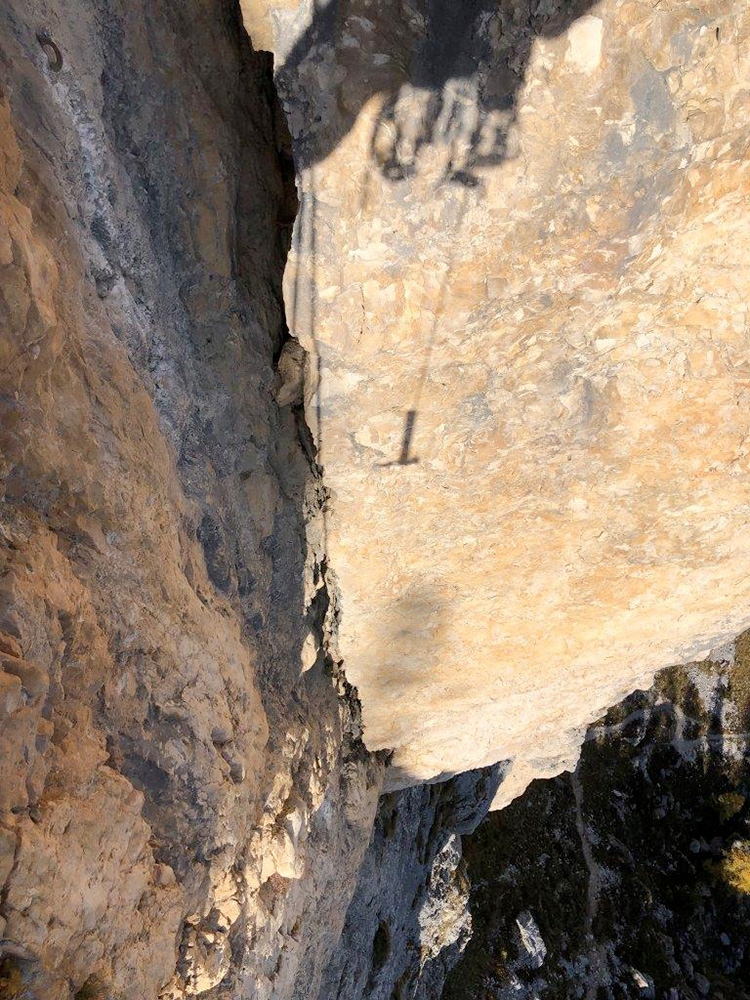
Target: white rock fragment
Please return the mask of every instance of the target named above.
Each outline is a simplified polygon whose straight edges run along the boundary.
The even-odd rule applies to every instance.
[[[601,60],[601,54],[603,30],[603,21],[599,18],[591,15],[587,15],[580,18],[573,23],[567,32],[569,45],[565,58],[566,62],[575,69],[586,74],[591,74],[599,67]]]
[[[546,957],[547,949],[538,927],[533,917],[529,911],[522,911],[515,920],[519,931],[522,946],[526,952],[528,961],[532,968],[540,968]]]
[[[647,996],[653,996],[654,984],[650,977],[634,968],[631,968],[631,975],[636,986]]]

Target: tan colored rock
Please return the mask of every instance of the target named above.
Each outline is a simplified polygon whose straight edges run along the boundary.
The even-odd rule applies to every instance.
[[[237,16],[203,0],[137,5],[107,0],[101,7],[13,0],[0,8],[0,585],[0,956],[10,958],[27,994],[42,1000],[71,1000],[82,992],[144,1000],[178,1000],[220,988],[225,995],[281,1000],[319,981],[340,932],[372,828],[384,767],[361,747],[357,703],[339,675],[323,553],[322,489],[296,409],[301,381],[281,407],[274,398],[285,376],[274,368],[286,335],[280,289],[293,193],[284,172],[285,135],[266,58],[253,54]]]
[[[301,204],[285,291],[292,332],[311,352],[316,394],[308,407],[329,489],[328,548],[341,590],[341,648],[348,676],[363,698],[366,745],[395,750],[390,783],[395,786],[511,757],[515,763],[497,804],[520,792],[531,778],[572,766],[584,725],[663,666],[700,655],[747,624],[750,589],[747,362],[750,240],[748,143],[750,10],[729,0],[575,3],[413,3],[347,0],[315,10],[306,0],[295,9],[268,1],[278,78],[295,141]]]
[[[241,5],[243,20],[255,48],[259,50],[272,50],[274,42],[273,17],[277,10],[294,10],[296,5],[295,0],[283,0],[272,8],[267,5],[264,0],[241,0]]]
[[[745,428],[747,17],[727,5],[576,1],[556,16],[553,3],[342,0],[335,6],[247,1],[257,48],[273,43],[297,143],[302,204],[287,281],[288,319],[308,358],[289,341],[280,288],[295,197],[287,137],[265,58],[253,52],[232,9],[199,0],[81,3],[11,0],[0,7],[0,869],[0,935],[39,1000],[68,1000],[82,989],[168,1000],[210,993],[263,1000],[326,996],[326,977],[370,838],[385,765],[363,748],[358,703],[341,670],[342,653],[364,697],[369,745],[396,749],[392,785],[508,755],[516,761],[503,795],[574,760],[578,728],[602,706],[698,638],[740,627],[747,574]],[[369,887],[416,928],[436,984],[467,930],[457,842],[441,824],[470,825],[504,770],[403,794],[414,822],[383,814],[384,855],[376,844],[353,916],[362,996],[379,924]],[[394,935],[393,972],[377,986],[389,998],[412,945]],[[396,858],[415,883],[409,898],[389,872],[371,872],[380,857]]]

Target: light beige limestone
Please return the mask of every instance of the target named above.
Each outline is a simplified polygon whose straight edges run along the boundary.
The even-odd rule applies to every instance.
[[[604,1],[598,4],[475,3],[463,10],[481,9],[470,41],[479,59],[481,37],[495,62],[479,82],[456,61],[445,72],[417,73],[413,54],[440,41],[432,3],[340,2],[330,24],[305,1],[294,12],[269,0],[278,80],[295,138],[302,205],[285,284],[292,330],[312,355],[307,404],[328,486],[328,551],[342,594],[341,647],[348,675],[362,697],[367,747],[393,749],[392,786],[513,757],[516,764],[496,803],[517,795],[532,778],[572,765],[585,724],[663,666],[701,654],[750,622],[749,397],[750,185],[750,9],[729,0]],[[485,93],[501,67],[510,65],[511,108],[494,106]],[[530,14],[543,8],[561,13],[529,34]],[[409,410],[416,414],[411,442],[404,442]]]

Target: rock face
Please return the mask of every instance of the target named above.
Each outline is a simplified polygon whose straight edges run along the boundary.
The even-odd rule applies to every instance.
[[[402,974],[413,955],[395,934],[402,925],[421,957],[409,975],[439,985],[467,936],[466,885],[460,876],[460,838],[485,812],[499,781],[498,769],[404,794],[404,807],[389,822],[390,852],[373,832],[386,761],[364,749],[357,696],[344,678],[337,644],[338,598],[325,553],[325,491],[302,406],[307,355],[287,331],[281,284],[297,202],[289,134],[273,87],[270,57],[254,52],[232,3],[157,0],[144,6],[109,0],[77,5],[12,1],[0,10],[0,867],[0,998],[12,1000],[231,998],[301,1000],[325,994],[332,971],[370,961],[373,941],[338,943],[375,886],[394,925],[394,944],[382,975]],[[406,873],[420,913],[416,924],[389,870],[373,871],[379,857]]]
[[[22,1],[0,10],[0,450],[2,457],[0,532],[0,940],[4,996],[176,998],[204,993],[252,998],[308,996],[338,938],[372,828],[384,766],[360,745],[357,702],[340,676],[332,637],[336,613],[322,550],[322,487],[306,453],[306,428],[294,406],[275,403],[282,382],[273,365],[286,335],[280,283],[296,201],[288,164],[288,138],[271,83],[268,58],[253,53],[232,5],[197,2],[53,4]]]
[[[175,1000],[204,994],[215,1000],[435,1000],[471,929],[460,843],[489,806],[516,796],[532,777],[573,765],[585,723],[662,664],[740,628],[748,605],[747,450],[747,143],[750,12],[729,2],[505,0],[244,1],[253,47],[233,0],[86,0],[5,0],[0,11],[0,997],[45,1000]],[[512,913],[530,965],[546,968],[557,953],[535,904]]]
[[[242,0],[249,32],[275,52],[276,79],[292,129],[301,203],[284,289],[292,332],[311,354],[305,390],[308,415],[331,496],[326,508],[327,549],[343,601],[340,649],[361,697],[367,747],[395,750],[389,788],[512,758],[497,805],[519,793],[532,778],[573,766],[585,725],[664,665],[700,656],[747,625],[749,604],[748,441],[748,127],[750,104],[750,9],[730,0],[642,2],[638,0],[469,0],[340,0],[334,2]]]
[[[461,836],[472,832],[485,813],[503,777],[505,767],[499,764],[482,772],[470,772],[442,783],[393,792],[382,797],[370,847],[360,870],[357,887],[340,940],[323,977],[319,1000],[439,1000],[447,972],[452,968],[469,940],[472,926],[468,910],[468,884],[462,859]]]
[[[750,637],[747,632],[713,659],[661,672],[653,688],[630,696],[589,729],[576,772],[534,784],[503,812],[493,814],[463,843],[471,892],[472,941],[447,982],[443,1000],[587,1000],[676,999],[747,1000],[750,981],[750,769],[748,722],[750,716]],[[521,932],[523,913],[533,918],[546,953],[535,961]]]

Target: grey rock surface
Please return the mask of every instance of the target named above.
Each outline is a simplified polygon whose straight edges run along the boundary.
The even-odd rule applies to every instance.
[[[461,854],[461,837],[472,832],[486,812],[507,768],[504,764],[489,768],[464,774],[443,782],[390,793],[381,799],[372,840],[359,874],[356,891],[349,907],[342,937],[325,974],[318,1000],[439,1000],[447,972],[454,965],[472,933],[467,906],[468,886]]]

